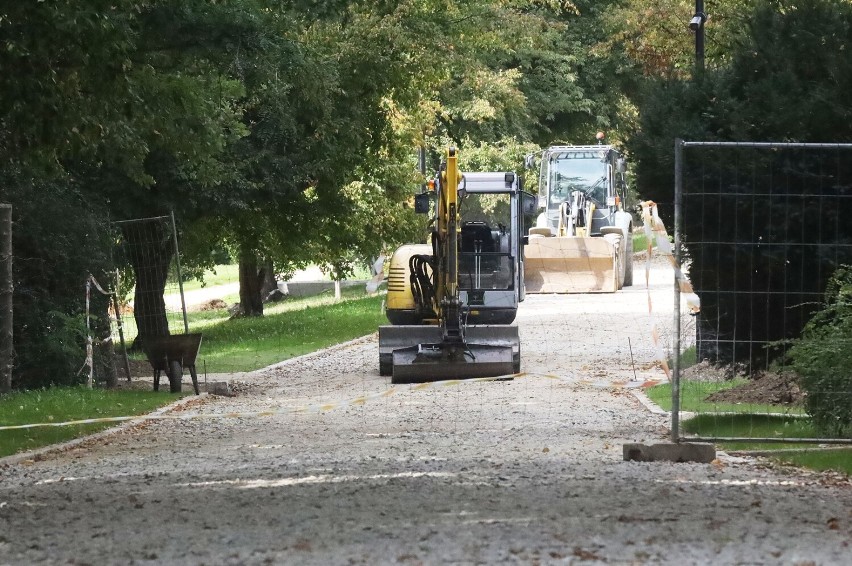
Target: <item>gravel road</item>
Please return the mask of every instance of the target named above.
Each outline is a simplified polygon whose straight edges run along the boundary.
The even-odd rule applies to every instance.
[[[840,564],[852,562],[852,490],[848,483],[823,475],[770,467],[761,461],[722,457],[711,465],[623,462],[622,443],[666,440],[668,418],[647,410],[632,392],[638,383],[662,377],[650,337],[654,323],[665,338],[672,318],[671,273],[657,264],[650,277],[655,317],[649,317],[643,278],[638,270],[636,286],[615,295],[529,296],[519,313],[524,377],[513,380],[423,388],[397,387],[394,394],[356,406],[344,402],[390,389],[388,379],[379,376],[376,335],[243,376],[238,397],[205,397],[180,410],[219,413],[341,404],[340,408],[255,418],[153,422],[39,458],[0,464],[0,564],[561,564],[585,562],[631,563]]]

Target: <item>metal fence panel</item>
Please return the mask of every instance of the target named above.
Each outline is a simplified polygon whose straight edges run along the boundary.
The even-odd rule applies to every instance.
[[[156,217],[115,222],[119,244],[116,264],[121,267],[122,281],[118,283],[120,310],[125,338],[130,346],[140,333],[154,335],[174,335],[188,332],[187,316],[183,296],[183,288],[180,271],[180,258],[173,216]]]
[[[839,426],[827,437],[825,422],[812,418],[815,399],[839,415],[851,407],[850,371],[842,356],[820,360],[822,371],[832,377],[803,388],[800,351],[793,348],[803,343],[803,330],[816,314],[826,310],[827,292],[838,269],[852,263],[852,144],[693,142],[677,140],[675,150],[675,248],[677,261],[685,268],[702,303],[694,325],[676,325],[676,352],[673,381],[673,435],[712,440],[737,438],[762,441],[849,442],[849,430]],[[850,336],[846,332],[820,333],[821,347],[840,352],[849,351]],[[677,322],[683,316],[677,300]],[[804,400],[808,389],[811,403]]]

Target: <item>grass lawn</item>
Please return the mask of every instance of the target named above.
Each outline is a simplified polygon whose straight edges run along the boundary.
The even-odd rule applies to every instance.
[[[684,432],[703,437],[806,438],[825,438],[823,434],[814,427],[809,419],[797,416],[804,414],[803,408],[769,405],[711,403],[703,399],[718,390],[737,386],[745,381],[736,380],[721,383],[683,382],[681,392],[681,406],[683,411],[702,413],[682,422]],[[780,451],[769,456],[775,460],[797,466],[817,470],[833,470],[852,475],[852,448],[840,448],[816,449],[811,445],[791,443],[721,442],[720,447],[726,451]],[[646,390],[649,398],[666,410],[671,410],[671,384],[662,384]],[[757,413],[779,413],[771,415]]]
[[[0,425],[13,425],[48,422],[61,422],[106,417],[144,414],[175,401],[181,395],[149,391],[89,389],[83,387],[58,387],[48,389],[19,392],[0,397]],[[97,423],[95,424],[0,431],[0,457],[65,441],[99,431],[114,425],[114,423]]]
[[[345,300],[334,302],[333,297],[316,297],[294,301],[286,301],[265,309],[265,315],[260,318],[227,319],[227,311],[202,313],[190,322],[190,330],[203,332],[203,340],[198,367],[212,373],[252,371],[294,357],[375,332],[380,324],[387,323],[382,308],[383,296],[365,296],[362,288],[349,288],[344,295]]]
[[[706,397],[717,391],[736,387],[745,383],[741,378],[724,382],[709,382],[681,381],[680,405],[682,411],[701,413],[779,413],[797,415],[805,414],[803,408],[776,405],[723,403],[706,401]],[[671,396],[671,384],[666,383],[649,388],[646,392],[649,398],[665,410],[670,411],[672,407]]]
[[[682,426],[685,431],[695,435],[711,437],[798,438],[819,438],[823,435],[813,427],[810,419],[791,416],[740,414],[736,415],[730,414],[717,415],[713,414],[701,414],[684,421]],[[785,449],[798,446],[798,444],[725,442],[725,450],[758,450],[780,448]]]
[[[646,251],[648,244],[648,240],[647,236],[643,233],[634,233],[632,237],[633,241],[633,246],[634,252]],[[657,247],[655,241],[652,245],[653,248]]]
[[[196,290],[205,287],[207,288],[231,283],[235,283],[239,281],[239,272],[238,265],[217,265],[213,268],[205,271],[203,277],[204,281],[192,280],[185,281],[183,284],[184,291]],[[350,280],[367,280],[373,276],[367,267],[357,266]],[[169,289],[173,288],[177,293],[178,286],[176,281],[168,283]],[[323,274],[320,280],[330,281],[332,280],[330,275]],[[312,268],[316,266],[308,266]]]
[[[255,370],[286,359],[375,332],[378,326],[387,322],[381,307],[384,296],[366,294],[363,286],[349,286],[341,289],[342,301],[335,301],[333,291],[310,297],[292,298],[264,305],[264,317],[231,319],[226,308],[203,311],[189,311],[188,318],[190,332],[199,332],[204,335],[197,363],[198,372],[229,373]],[[136,334],[134,321],[131,317],[125,324],[125,343],[131,344]],[[181,322],[170,325],[175,333],[183,333]],[[144,353],[130,354],[135,359],[145,360]]]
[[[329,295],[282,301],[266,308],[264,317],[229,320],[227,310],[191,313],[190,331],[202,331],[204,336],[198,363],[198,371],[219,372],[241,372],[256,369],[341,342],[373,333],[386,320],[381,308],[383,296],[366,296],[362,286],[343,289],[344,300],[337,302]],[[103,417],[145,414],[176,399],[177,395],[162,392],[125,390],[117,391],[76,387],[64,387],[15,393],[0,397],[0,426],[47,422],[61,422]],[[68,440],[98,431],[114,425],[108,423],[60,427],[44,427],[0,432],[0,457]]]
[[[212,287],[231,283],[238,282],[239,278],[239,272],[238,265],[216,265],[213,269],[204,271],[204,281],[192,280],[184,281],[183,286],[185,292],[187,291],[199,289],[203,287]],[[178,288],[176,281],[172,286],[176,289]]]
[[[852,476],[852,448],[840,448],[842,449],[822,450],[811,450],[792,453],[785,453],[771,456],[772,458],[785,463],[800,467],[821,471],[832,470],[842,472],[848,475]]]

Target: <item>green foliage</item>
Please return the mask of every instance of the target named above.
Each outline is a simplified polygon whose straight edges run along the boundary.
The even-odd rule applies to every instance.
[[[84,309],[83,283],[89,271],[101,279],[111,265],[108,220],[162,214],[171,208],[193,217],[211,206],[198,188],[212,186],[222,175],[216,157],[228,143],[244,135],[237,100],[245,90],[219,56],[224,36],[214,33],[217,16],[219,29],[237,29],[233,11],[207,2],[123,1],[104,3],[26,2],[5,5],[0,12],[0,63],[5,70],[0,80],[0,200],[14,204],[16,384],[22,386],[75,382],[74,372],[85,358],[80,342],[75,347],[66,332],[57,332],[55,311],[73,318]]]
[[[110,242],[105,215],[96,214],[98,203],[86,202],[81,188],[72,183],[52,182],[37,182],[8,175],[0,183],[0,201],[13,202],[13,273],[15,288],[13,293],[15,354],[14,387],[20,387],[78,383],[77,371],[85,360],[84,337],[85,282],[90,272],[106,285],[104,274],[110,263]],[[106,306],[96,298],[92,305],[94,313]]]
[[[521,175],[525,174],[524,167],[524,156],[540,149],[537,145],[531,142],[523,142],[513,137],[507,137],[495,142],[489,142],[481,141],[477,143],[469,138],[463,140],[459,147],[459,166],[462,171],[514,171]]]
[[[804,327],[801,339],[795,341],[788,354],[792,367],[801,377],[801,385],[807,393],[806,406],[818,427],[827,434],[852,437],[852,347],[852,266],[841,266],[828,283],[823,306]]]
[[[459,146],[466,137],[475,141],[496,142],[505,138],[515,138],[545,146],[557,140],[589,140],[597,128],[616,128],[620,109],[619,80],[605,52],[594,49],[607,33],[601,26],[601,2],[541,2],[517,0],[508,2],[475,2],[452,7],[432,20],[439,31],[432,49],[434,77],[426,86],[432,90],[430,105],[421,107],[421,128],[438,135],[446,135]]]
[[[730,123],[731,134],[742,139],[762,139],[806,141],[849,141],[852,137],[846,125],[852,116],[848,101],[848,93],[852,87],[852,62],[845,52],[852,38],[852,4],[839,0],[775,0],[771,2],[756,2],[734,52],[726,79],[730,100],[719,100],[718,110]]]
[[[711,8],[707,42],[714,50],[704,73],[693,78],[683,73],[655,76],[644,83],[636,99],[641,111],[639,122],[627,145],[632,154],[640,194],[660,204],[661,215],[671,218],[674,181],[673,147],[675,138],[698,141],[845,142],[850,140],[848,94],[852,85],[852,59],[846,56],[852,36],[852,3],[836,0],[778,0],[759,2],[748,0]],[[702,296],[702,320],[722,340],[741,335],[767,341],[796,338],[814,306],[799,300],[795,294],[820,292],[837,263],[850,261],[842,244],[852,236],[849,225],[841,220],[849,214],[843,198],[834,209],[821,209],[815,198],[802,198],[802,213],[790,213],[782,208],[792,205],[767,197],[716,205],[705,200],[701,206],[684,207],[682,242],[687,246],[695,288],[715,291]],[[723,193],[732,192],[771,194],[841,194],[847,190],[852,172],[845,157],[827,153],[755,152],[703,149],[685,152],[684,185],[688,191],[707,183],[720,187]],[[772,233],[781,244],[778,227],[782,225],[787,234],[799,234],[805,245],[837,246],[835,252],[817,254],[794,252],[782,258],[782,245],[772,250],[762,249],[759,270],[744,260],[751,255],[738,246],[689,245],[702,240],[708,226],[718,227],[712,239],[720,242],[753,241]],[[707,353],[727,362],[735,355],[756,366],[771,361],[773,353],[763,347]],[[760,289],[785,291],[769,298],[752,293],[747,301],[739,293]],[[820,234],[819,225],[838,225],[837,232],[828,239]],[[787,275],[792,272],[809,274],[797,281]],[[712,11],[718,9],[725,15],[718,23]],[[719,27],[719,43],[711,34]]]
[[[716,46],[714,60],[700,80],[684,80],[683,75],[645,83],[637,99],[642,110],[639,124],[628,145],[638,164],[636,171],[640,192],[660,204],[673,201],[673,142],[675,138],[706,141],[752,141],[841,142],[850,140],[848,124],[852,115],[847,100],[852,83],[852,60],[845,55],[852,36],[852,5],[838,0],[774,0],[770,2],[743,2],[732,4],[723,22],[725,43]]]

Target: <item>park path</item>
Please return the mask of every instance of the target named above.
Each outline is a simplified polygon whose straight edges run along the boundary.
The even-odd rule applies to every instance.
[[[649,329],[655,325],[664,337],[672,323],[671,272],[656,264],[650,277],[654,315],[649,317],[644,280],[616,295],[530,296],[518,313],[525,375],[514,380],[393,388],[378,372],[378,345],[374,335],[242,376],[238,397],[203,397],[180,411],[219,414],[273,410],[274,416],[153,422],[55,454],[0,467],[0,564],[567,564],[571,563],[774,564],[845,564],[852,555],[852,488],[831,476],[772,467],[759,460],[722,457],[712,464],[623,462],[622,443],[663,441],[668,433],[668,417],[648,411],[632,393],[641,382],[662,379]]]

